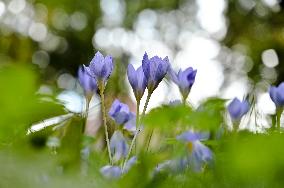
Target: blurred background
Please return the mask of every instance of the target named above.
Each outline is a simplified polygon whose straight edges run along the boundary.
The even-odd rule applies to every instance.
[[[281,63],[284,57],[284,20],[283,1],[275,0],[133,0],[86,0],[82,1],[72,0],[50,1],[34,0],[0,0],[0,66],[7,64],[12,64],[31,67],[38,77],[37,93],[54,96],[66,102],[67,108],[78,113],[83,107],[82,91],[76,78],[79,65],[88,64],[97,50],[101,51],[104,55],[111,54],[115,61],[115,71],[108,84],[109,95],[127,99],[131,92],[130,100],[134,101],[134,97],[129,86],[125,72],[128,63],[132,63],[136,67],[140,66],[143,55],[145,51],[151,56],[168,56],[173,69],[184,69],[189,66],[198,70],[196,81],[189,96],[189,100],[193,106],[197,106],[203,100],[209,97],[218,96],[227,99],[237,97],[241,99],[251,94],[249,98],[251,102],[256,102],[257,111],[263,114],[274,114],[275,108],[267,92],[269,85],[278,83],[284,80],[284,64]],[[150,109],[162,103],[166,103],[180,98],[177,86],[165,79],[154,93],[150,105]]]

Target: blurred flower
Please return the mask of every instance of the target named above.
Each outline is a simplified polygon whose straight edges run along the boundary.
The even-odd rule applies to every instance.
[[[156,173],[164,171],[178,172],[182,171],[186,168],[188,164],[188,160],[185,158],[180,158],[182,159],[178,159],[168,160],[163,162],[157,165],[155,170],[154,173]]]
[[[131,157],[126,163],[125,168],[123,173],[127,173],[133,165],[137,163],[137,157],[135,156]]]
[[[200,140],[207,140],[209,137],[209,133],[201,133],[190,131],[188,131],[181,134],[182,135],[177,136],[177,139],[180,140],[188,142],[192,142]]]
[[[122,169],[118,166],[115,166],[107,165],[101,168],[100,171],[103,176],[107,178],[113,178],[115,179],[120,177],[123,173],[127,173],[131,168],[137,161],[137,157],[135,156],[134,156],[130,158],[126,163],[124,171],[122,173]]]
[[[207,163],[211,161],[212,159],[212,151],[206,146],[199,141],[204,140],[205,140],[209,138],[209,134],[207,133],[198,133],[191,131],[187,131],[178,136],[177,137],[178,140],[181,140],[187,143],[187,146],[190,153],[188,157],[188,163],[191,168],[196,171],[200,171],[201,170],[204,163]]]
[[[144,74],[147,80],[147,87],[149,91],[149,93],[151,93],[156,89],[158,85],[162,80],[166,74],[168,70],[169,66],[169,62],[168,57],[166,57],[163,59],[157,56],[155,56],[149,59],[147,54],[145,51],[142,62],[142,66]]]
[[[100,170],[101,173],[104,177],[109,178],[119,178],[121,176],[122,172],[120,167],[116,166],[107,165],[103,167]]]
[[[110,140],[110,149],[113,156],[113,159],[115,162],[120,160],[121,158],[126,157],[126,156],[128,152],[128,145],[126,140],[123,135],[120,131],[115,131]]]
[[[127,71],[128,79],[132,88],[137,101],[140,101],[143,95],[146,88],[147,81],[142,68],[141,65],[136,71],[134,68],[131,63],[130,65],[129,63]]]
[[[247,101],[246,100],[242,101],[238,100],[240,99],[234,98],[232,102],[228,105],[228,110],[231,117],[234,121],[239,121],[242,117],[243,115],[247,113],[249,109],[249,105]]]
[[[79,82],[83,89],[84,89],[85,93],[92,93],[96,92],[98,88],[97,87],[96,80],[89,75],[81,65],[78,70],[78,78]]]
[[[272,86],[270,87],[269,91],[270,97],[274,103],[275,103],[276,107],[283,107],[284,105],[284,82],[282,82],[278,87]]]
[[[193,69],[194,68],[190,67],[183,71],[180,69],[178,73],[175,73],[173,69],[171,68],[169,68],[169,73],[172,80],[177,84],[182,95],[184,100],[186,99],[191,89],[191,88],[195,81],[195,77],[197,72],[197,70],[193,70]]]
[[[101,80],[104,84],[106,82],[110,75],[113,69],[113,61],[111,56],[109,55],[107,55],[104,59],[104,56],[98,51],[95,55],[91,62],[89,66],[84,66],[85,69],[90,75],[96,79],[98,85]]]
[[[129,119],[124,125],[124,129],[125,129],[130,132],[133,133],[135,133],[136,129],[136,115],[133,115],[132,118]]]
[[[134,115],[132,112],[130,112],[128,105],[125,104],[120,102],[117,98],[112,104],[112,105],[109,111],[109,114],[113,120],[115,120],[116,123],[120,125],[124,124],[135,116]]]

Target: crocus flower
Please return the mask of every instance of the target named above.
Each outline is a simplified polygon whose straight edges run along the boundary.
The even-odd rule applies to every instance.
[[[128,105],[125,104],[120,102],[117,98],[112,104],[112,105],[109,111],[109,114],[113,120],[115,120],[116,123],[120,125],[124,124],[128,121],[133,118],[134,114],[131,112],[130,111]]]
[[[127,161],[123,172],[122,170],[119,166],[115,166],[107,165],[101,168],[100,171],[103,176],[110,179],[116,179],[120,177],[122,176],[120,175],[127,173],[131,168],[135,163],[136,165],[137,159],[137,158],[138,157],[134,156],[132,157]]]
[[[110,140],[110,148],[113,158],[113,159],[115,162],[118,161],[127,155],[128,151],[129,148],[126,140],[123,135],[120,131],[115,131]]]
[[[200,141],[208,139],[209,135],[210,134],[202,133],[198,133],[191,131],[187,131],[178,136],[177,135],[177,139],[186,142],[189,150],[188,161],[189,166],[194,170],[196,171],[200,171],[202,169],[202,165],[211,161],[212,159],[212,151]]]
[[[232,120],[237,121],[239,121],[242,117],[243,115],[247,113],[249,109],[249,105],[247,101],[246,100],[242,101],[238,100],[240,99],[234,98],[232,102],[228,105],[228,110],[230,115],[232,119]]]
[[[132,119],[134,115],[131,111],[130,113],[129,107],[125,104],[121,102],[117,99],[115,99],[115,100],[112,104],[108,113],[113,120],[118,124],[121,125],[125,123],[131,119]]]
[[[110,178],[119,178],[121,176],[122,172],[120,167],[116,166],[107,165],[103,167],[100,170],[101,173],[104,177],[112,179]]]
[[[136,115],[133,115],[132,118],[129,119],[124,125],[124,129],[125,129],[130,132],[133,133],[137,132],[136,131]]]
[[[95,78],[92,78],[85,70],[81,65],[78,70],[78,78],[79,82],[83,89],[84,89],[85,93],[93,93],[97,91],[97,86]]]
[[[130,65],[129,63],[127,71],[128,79],[132,88],[137,101],[140,101],[143,95],[146,88],[147,81],[142,68],[141,65],[136,71],[134,68],[131,63]]]
[[[195,77],[197,72],[197,70],[193,70],[193,69],[191,66],[183,71],[181,69],[177,72],[179,73],[175,73],[171,67],[169,70],[170,76],[174,83],[175,82],[177,84],[182,95],[184,100],[186,99],[191,89],[191,88],[195,81]]]
[[[109,55],[108,55],[105,57],[98,51],[95,55],[93,59],[91,61],[89,66],[84,66],[85,70],[94,78],[96,79],[98,85],[101,82],[106,83],[106,82],[110,75],[113,69],[113,60],[111,56]]]
[[[166,74],[168,70],[169,66],[169,62],[168,57],[166,57],[163,59],[157,56],[155,56],[149,59],[147,54],[146,51],[143,57],[142,64],[143,71],[147,81],[147,87],[149,92],[151,93],[156,89],[158,85],[162,80]]]
[[[127,173],[131,168],[133,165],[137,163],[137,158],[138,157],[134,156],[130,158],[126,163],[123,173]]]
[[[284,82],[282,82],[278,87],[272,86],[270,87],[269,91],[270,97],[275,104],[277,108],[282,107],[284,106]]]

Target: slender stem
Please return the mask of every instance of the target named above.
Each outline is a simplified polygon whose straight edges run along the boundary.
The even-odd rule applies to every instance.
[[[281,115],[283,111],[283,108],[277,108],[276,113],[276,117],[277,129],[280,133],[281,126],[281,122],[280,124],[281,120],[280,122],[281,118]]]
[[[129,149],[128,153],[126,157],[123,165],[122,172],[124,171],[126,165],[126,161],[127,162],[129,158],[133,147],[136,141],[136,139],[138,135],[141,130],[140,131],[141,127],[141,125],[138,121],[138,126],[133,138]],[[149,101],[152,93],[150,92],[148,92],[147,98],[144,106],[141,118],[143,118],[145,115]]]
[[[106,122],[106,114],[105,107],[104,92],[104,84],[102,81],[100,84],[100,91],[102,112],[103,118],[103,122],[105,133],[106,140],[108,152],[110,164],[112,165],[113,163],[111,153],[110,147],[110,143],[108,133]]]
[[[89,96],[86,95],[85,100],[86,103],[85,108],[85,114],[83,116],[84,120],[85,118],[85,123],[82,130],[82,133],[84,133],[88,122],[89,108],[90,99]]]
[[[151,141],[154,130],[155,129],[152,129],[149,137],[147,145],[146,151],[147,153],[151,142]]]
[[[137,100],[136,111],[136,130],[138,130],[139,122],[139,114],[140,100]],[[135,154],[137,150],[137,139],[135,142]]]

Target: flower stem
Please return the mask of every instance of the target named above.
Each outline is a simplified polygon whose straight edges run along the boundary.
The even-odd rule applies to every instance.
[[[138,130],[139,122],[139,114],[140,100],[137,101],[136,110],[136,130]],[[137,139],[135,142],[135,154],[137,150]]]
[[[110,143],[108,133],[106,122],[106,114],[105,107],[104,92],[104,83],[102,82],[99,84],[100,86],[99,90],[100,88],[101,103],[101,107],[103,118],[103,122],[105,133],[106,140],[108,152],[110,164],[112,165],[113,163],[111,153],[110,147]]]
[[[124,171],[126,164],[129,158],[133,147],[136,142],[136,139],[140,131],[141,125],[138,120],[138,124],[137,129],[132,140],[128,153],[126,157],[123,165],[122,172]],[[147,96],[147,98],[143,109],[142,116],[141,115],[142,119],[145,115],[148,104],[152,93],[150,91]],[[138,110],[139,112],[139,109]]]
[[[83,117],[85,120],[85,122],[82,129],[82,133],[84,134],[88,121],[89,109],[89,105],[91,98],[90,97],[86,95],[85,100],[86,103],[85,108],[85,115],[84,113]]]
[[[283,112],[283,108],[277,108],[276,113],[276,117],[277,129],[280,133],[281,125],[280,121],[282,112]]]

